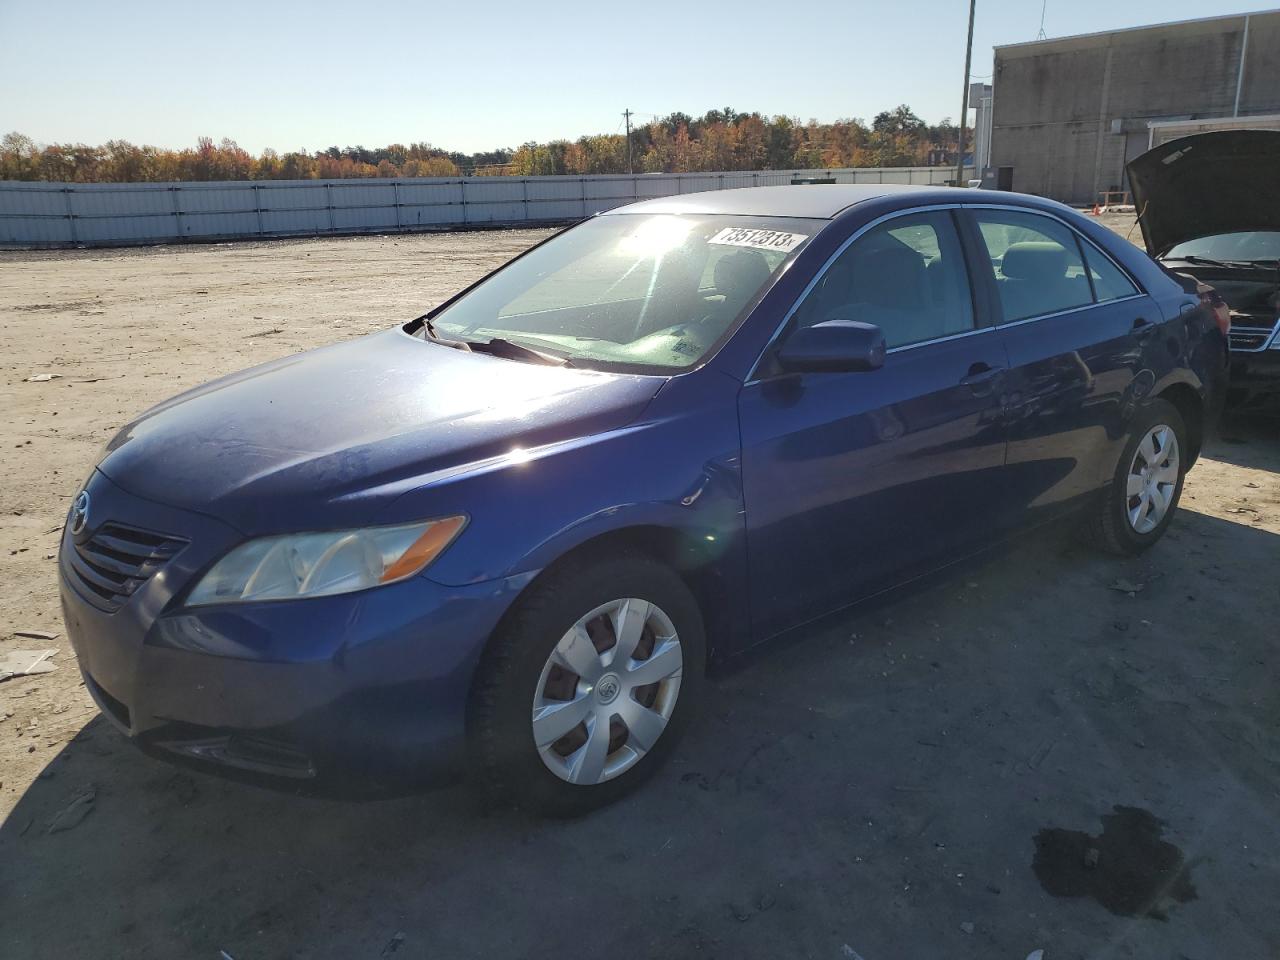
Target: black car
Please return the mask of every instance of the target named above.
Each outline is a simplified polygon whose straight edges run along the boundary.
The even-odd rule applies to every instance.
[[[1207,133],[1169,141],[1136,158],[1127,167],[1147,251],[1169,269],[1212,287],[1230,308],[1231,389],[1227,401],[1237,404],[1271,403],[1280,398],[1280,130],[1233,130]]]

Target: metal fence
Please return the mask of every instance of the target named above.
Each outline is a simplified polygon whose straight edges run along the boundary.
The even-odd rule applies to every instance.
[[[845,183],[944,184],[955,172],[945,166],[600,176],[428,178],[106,184],[0,181],[0,246],[95,246],[433,230],[469,227],[569,222],[640,199],[727,188],[784,184],[803,179],[822,179]]]

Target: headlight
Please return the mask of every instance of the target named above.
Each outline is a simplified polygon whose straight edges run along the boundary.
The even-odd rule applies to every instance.
[[[466,517],[457,516],[410,524],[341,531],[274,536],[252,540],[230,551],[209,570],[191,593],[187,605],[292,599],[347,593],[405,579],[421,571],[449,545],[465,525]]]

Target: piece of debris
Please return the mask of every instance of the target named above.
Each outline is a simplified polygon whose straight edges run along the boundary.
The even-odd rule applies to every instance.
[[[60,374],[42,373],[28,377],[23,382],[34,383],[48,382],[62,377]]]
[[[15,631],[12,636],[40,640],[51,641],[60,635],[55,632],[47,632],[45,631],[24,629]]]
[[[1138,583],[1122,578],[1118,578],[1109,585],[1110,589],[1133,596],[1145,589],[1146,583]]]
[[[246,339],[258,338],[270,336],[284,332],[283,328],[274,328],[257,332],[246,335]]]
[[[1027,955],[1026,960],[1044,960],[1044,950],[1041,948],[1033,951]]]
[[[864,960],[849,944],[842,944],[841,949],[841,956],[849,960]]]
[[[0,682],[16,677],[54,672],[56,665],[48,661],[58,652],[54,649],[43,650],[16,650],[0,655]]]
[[[975,926],[973,922],[969,921],[965,921],[960,924],[960,930],[967,935],[972,935],[975,930]]]
[[[1084,866],[1087,868],[1093,868],[1097,866],[1100,858],[1100,851],[1095,847],[1090,847],[1086,852],[1083,859]]]
[[[47,832],[50,834],[67,831],[79,825],[92,810],[96,795],[96,788],[89,786],[80,793],[57,814],[50,823]]]
[[[403,932],[396,932],[387,943],[382,952],[382,956],[386,957],[395,953],[404,943],[406,936]]]

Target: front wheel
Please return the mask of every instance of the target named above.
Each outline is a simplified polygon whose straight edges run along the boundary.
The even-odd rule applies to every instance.
[[[1188,462],[1185,424],[1177,408],[1167,401],[1154,400],[1137,416],[1111,482],[1098,498],[1091,526],[1094,540],[1106,551],[1122,555],[1135,555],[1149,548],[1163,535],[1174,515],[1180,498]]]
[[[571,560],[533,585],[494,634],[480,668],[472,698],[470,736],[477,774],[494,798],[555,815],[575,815],[621,798],[654,771],[682,733],[700,693],[706,651],[701,619],[694,596],[674,572],[643,554],[627,553]]]

